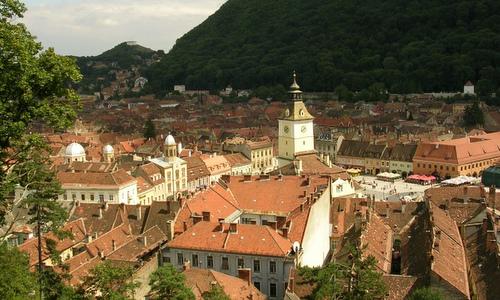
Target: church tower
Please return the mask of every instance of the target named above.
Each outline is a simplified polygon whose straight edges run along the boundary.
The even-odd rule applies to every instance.
[[[314,152],[314,144],[313,121],[314,117],[309,113],[302,99],[302,92],[296,80],[296,75],[294,71],[293,78],[293,82],[290,88],[289,94],[290,102],[282,114],[279,119],[279,144],[278,155],[280,159],[293,160],[298,154]]]
[[[165,140],[164,147],[165,154],[164,152],[164,154],[167,159],[171,159],[177,157],[177,145],[173,136],[169,133]]]

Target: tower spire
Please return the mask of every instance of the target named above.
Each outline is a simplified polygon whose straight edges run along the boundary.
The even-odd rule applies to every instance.
[[[290,87],[289,93],[290,95],[290,99],[293,101],[302,101],[302,91],[301,91],[296,79],[296,73],[297,72],[293,71],[293,81]]]

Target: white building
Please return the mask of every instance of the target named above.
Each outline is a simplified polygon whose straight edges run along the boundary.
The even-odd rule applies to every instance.
[[[177,145],[173,136],[169,134],[165,139],[164,148],[164,157],[158,158],[150,159],[151,162],[160,167],[163,173],[163,178],[165,178],[166,188],[167,197],[177,197],[181,193],[187,191],[187,162],[177,156]]]
[[[467,81],[464,86],[464,90],[463,92],[464,94],[475,95],[474,85],[473,85],[471,81]]]
[[[289,92],[292,103],[288,105],[283,114],[279,120],[279,142],[278,147],[279,165],[280,167],[291,162],[297,155],[315,151],[314,147],[313,116],[308,112],[306,107],[302,100],[302,92],[296,81],[296,76],[294,72],[294,79]]]
[[[138,204],[137,189],[137,180],[133,177],[123,170],[117,170],[119,171],[102,173],[95,172],[91,173],[75,172],[58,172],[57,177],[65,193],[59,196],[59,200],[66,201],[95,202],[123,203],[128,204]]]
[[[85,149],[78,143],[75,142],[70,144],[66,147],[65,152],[64,159],[65,157],[65,163],[68,164],[73,161],[84,162],[86,161],[86,158]]]

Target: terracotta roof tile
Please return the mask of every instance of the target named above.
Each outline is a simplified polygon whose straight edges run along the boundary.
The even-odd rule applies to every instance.
[[[245,254],[282,257],[287,256],[291,248],[291,242],[280,235],[274,230],[267,226],[244,224],[237,224],[237,233],[229,233],[229,224],[223,224],[224,227],[222,231],[219,223],[200,221],[192,227],[168,243],[168,247],[172,248],[191,249],[206,251],[224,252]]]

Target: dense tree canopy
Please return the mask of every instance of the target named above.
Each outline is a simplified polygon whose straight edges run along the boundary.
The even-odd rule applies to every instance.
[[[156,271],[151,274],[149,284],[151,288],[151,294],[150,299],[162,299],[183,300],[187,300],[196,299],[193,293],[185,284],[185,275],[179,272],[170,264],[165,264],[157,269]]]
[[[25,11],[24,5],[16,0],[0,0],[0,128],[0,208],[0,225],[3,225],[4,214],[9,211],[10,204],[6,202],[6,196],[11,193],[15,184],[19,182],[19,177],[12,173],[13,168],[30,158],[25,154],[41,145],[40,140],[27,136],[29,127],[35,123],[49,125],[56,129],[63,128],[71,124],[76,115],[75,108],[78,104],[78,98],[74,90],[70,89],[68,85],[82,78],[73,59],[57,55],[52,48],[44,49],[27,30],[25,26],[19,21]]]
[[[496,91],[500,84],[500,2],[496,0],[425,0],[415,1],[386,0],[380,1],[327,0],[299,1],[295,0],[228,0],[214,15],[179,39],[171,51],[147,72],[152,90],[169,90],[175,84],[186,84],[190,88],[218,89],[230,84],[236,88],[253,88],[280,84],[288,85],[291,71],[296,69],[301,76],[301,82],[306,90],[331,91],[342,85],[351,91],[368,90],[373,84],[393,92],[446,91],[460,91],[468,79],[478,84],[481,92]],[[344,90],[343,97],[350,97]]]

